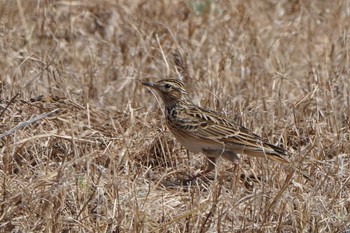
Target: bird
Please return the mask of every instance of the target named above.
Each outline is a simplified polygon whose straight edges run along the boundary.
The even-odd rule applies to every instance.
[[[168,128],[178,141],[188,150],[196,154],[201,153],[205,155],[208,159],[208,165],[206,169],[199,174],[202,175],[209,173],[215,168],[217,159],[221,157],[238,165],[240,159],[237,154],[244,154],[248,156],[266,158],[285,165],[291,163],[287,157],[288,153],[284,148],[274,145],[246,128],[215,111],[203,108],[193,103],[190,99],[184,84],[180,79],[163,79],[156,82],[143,82],[142,84],[152,90],[155,90],[164,102],[164,108],[165,121]]]

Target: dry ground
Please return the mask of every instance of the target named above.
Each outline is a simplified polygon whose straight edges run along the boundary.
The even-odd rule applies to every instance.
[[[121,0],[84,1],[76,0],[59,1],[1,0],[0,5],[0,134],[7,132],[25,121],[58,108],[58,112],[11,132],[0,139],[0,232],[349,232],[350,224],[350,96],[350,2],[345,0],[276,1],[272,0],[257,1],[235,0],[230,1],[198,0],[173,1]],[[290,170],[276,163],[262,159],[249,159],[243,154],[238,172],[233,170],[233,165],[225,161],[220,162],[216,179],[199,179],[190,185],[183,185],[182,181],[206,165],[203,156],[187,153],[174,139],[164,125],[159,102],[139,81],[176,77],[172,56],[179,48],[185,54],[190,76],[186,81],[193,100],[202,106],[219,111],[276,144],[282,145],[291,152],[293,163],[312,177],[311,181],[296,173],[291,181],[285,182]],[[255,174],[260,179],[255,181],[244,179]]]

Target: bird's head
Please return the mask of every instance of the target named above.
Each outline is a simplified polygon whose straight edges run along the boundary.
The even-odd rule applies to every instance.
[[[157,91],[163,100],[165,104],[166,105],[170,105],[179,102],[183,101],[187,101],[188,97],[188,94],[185,88],[183,83],[180,80],[176,79],[164,79],[154,83],[148,82],[143,82],[142,84],[148,87]]]

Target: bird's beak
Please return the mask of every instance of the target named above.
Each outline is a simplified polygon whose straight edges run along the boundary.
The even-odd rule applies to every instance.
[[[154,83],[148,82],[143,82],[142,84],[146,86],[151,88],[156,89],[156,85],[155,87]]]

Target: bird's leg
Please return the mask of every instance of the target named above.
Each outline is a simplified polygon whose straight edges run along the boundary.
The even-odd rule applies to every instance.
[[[202,152],[207,156],[208,160],[208,165],[206,169],[202,171],[198,174],[186,180],[185,182],[189,182],[194,180],[199,177],[204,176],[205,176],[210,172],[214,170],[216,165],[216,159],[221,156],[225,159],[230,161],[234,163],[235,165],[235,171],[237,168],[237,166],[239,162],[239,157],[233,152],[228,150],[216,149],[206,149]]]
[[[213,158],[217,158],[221,156],[223,158],[232,162],[236,165],[238,164],[240,159],[239,158],[236,153],[233,152],[229,150],[213,149],[207,149],[202,151],[208,156],[206,157]],[[215,166],[211,168],[214,169]]]
[[[227,150],[226,150],[220,155],[225,159],[231,161],[233,164],[234,162],[234,170],[233,170],[235,173],[238,168],[239,163],[240,159],[237,155],[237,154],[231,151]]]
[[[192,181],[198,178],[198,177],[205,176],[210,172],[215,169],[216,159],[215,157],[207,157],[208,159],[208,164],[206,169],[200,172],[196,175],[195,175],[184,181],[184,183],[187,183]]]
[[[234,171],[235,173],[238,168],[239,160],[240,160],[236,153],[233,153],[235,152],[229,150],[215,149],[207,149],[202,151],[209,157],[211,154],[211,156],[216,158],[220,157],[220,156],[226,160],[228,160],[234,163]],[[212,168],[213,169],[215,166],[212,167]]]
[[[216,157],[208,157],[208,164],[206,169],[200,173],[202,176],[207,174],[213,170],[215,169],[216,163]]]
[[[226,150],[222,152],[221,155],[224,159],[228,160],[236,164],[238,164],[240,159],[239,158],[236,153],[233,152],[228,150]]]

